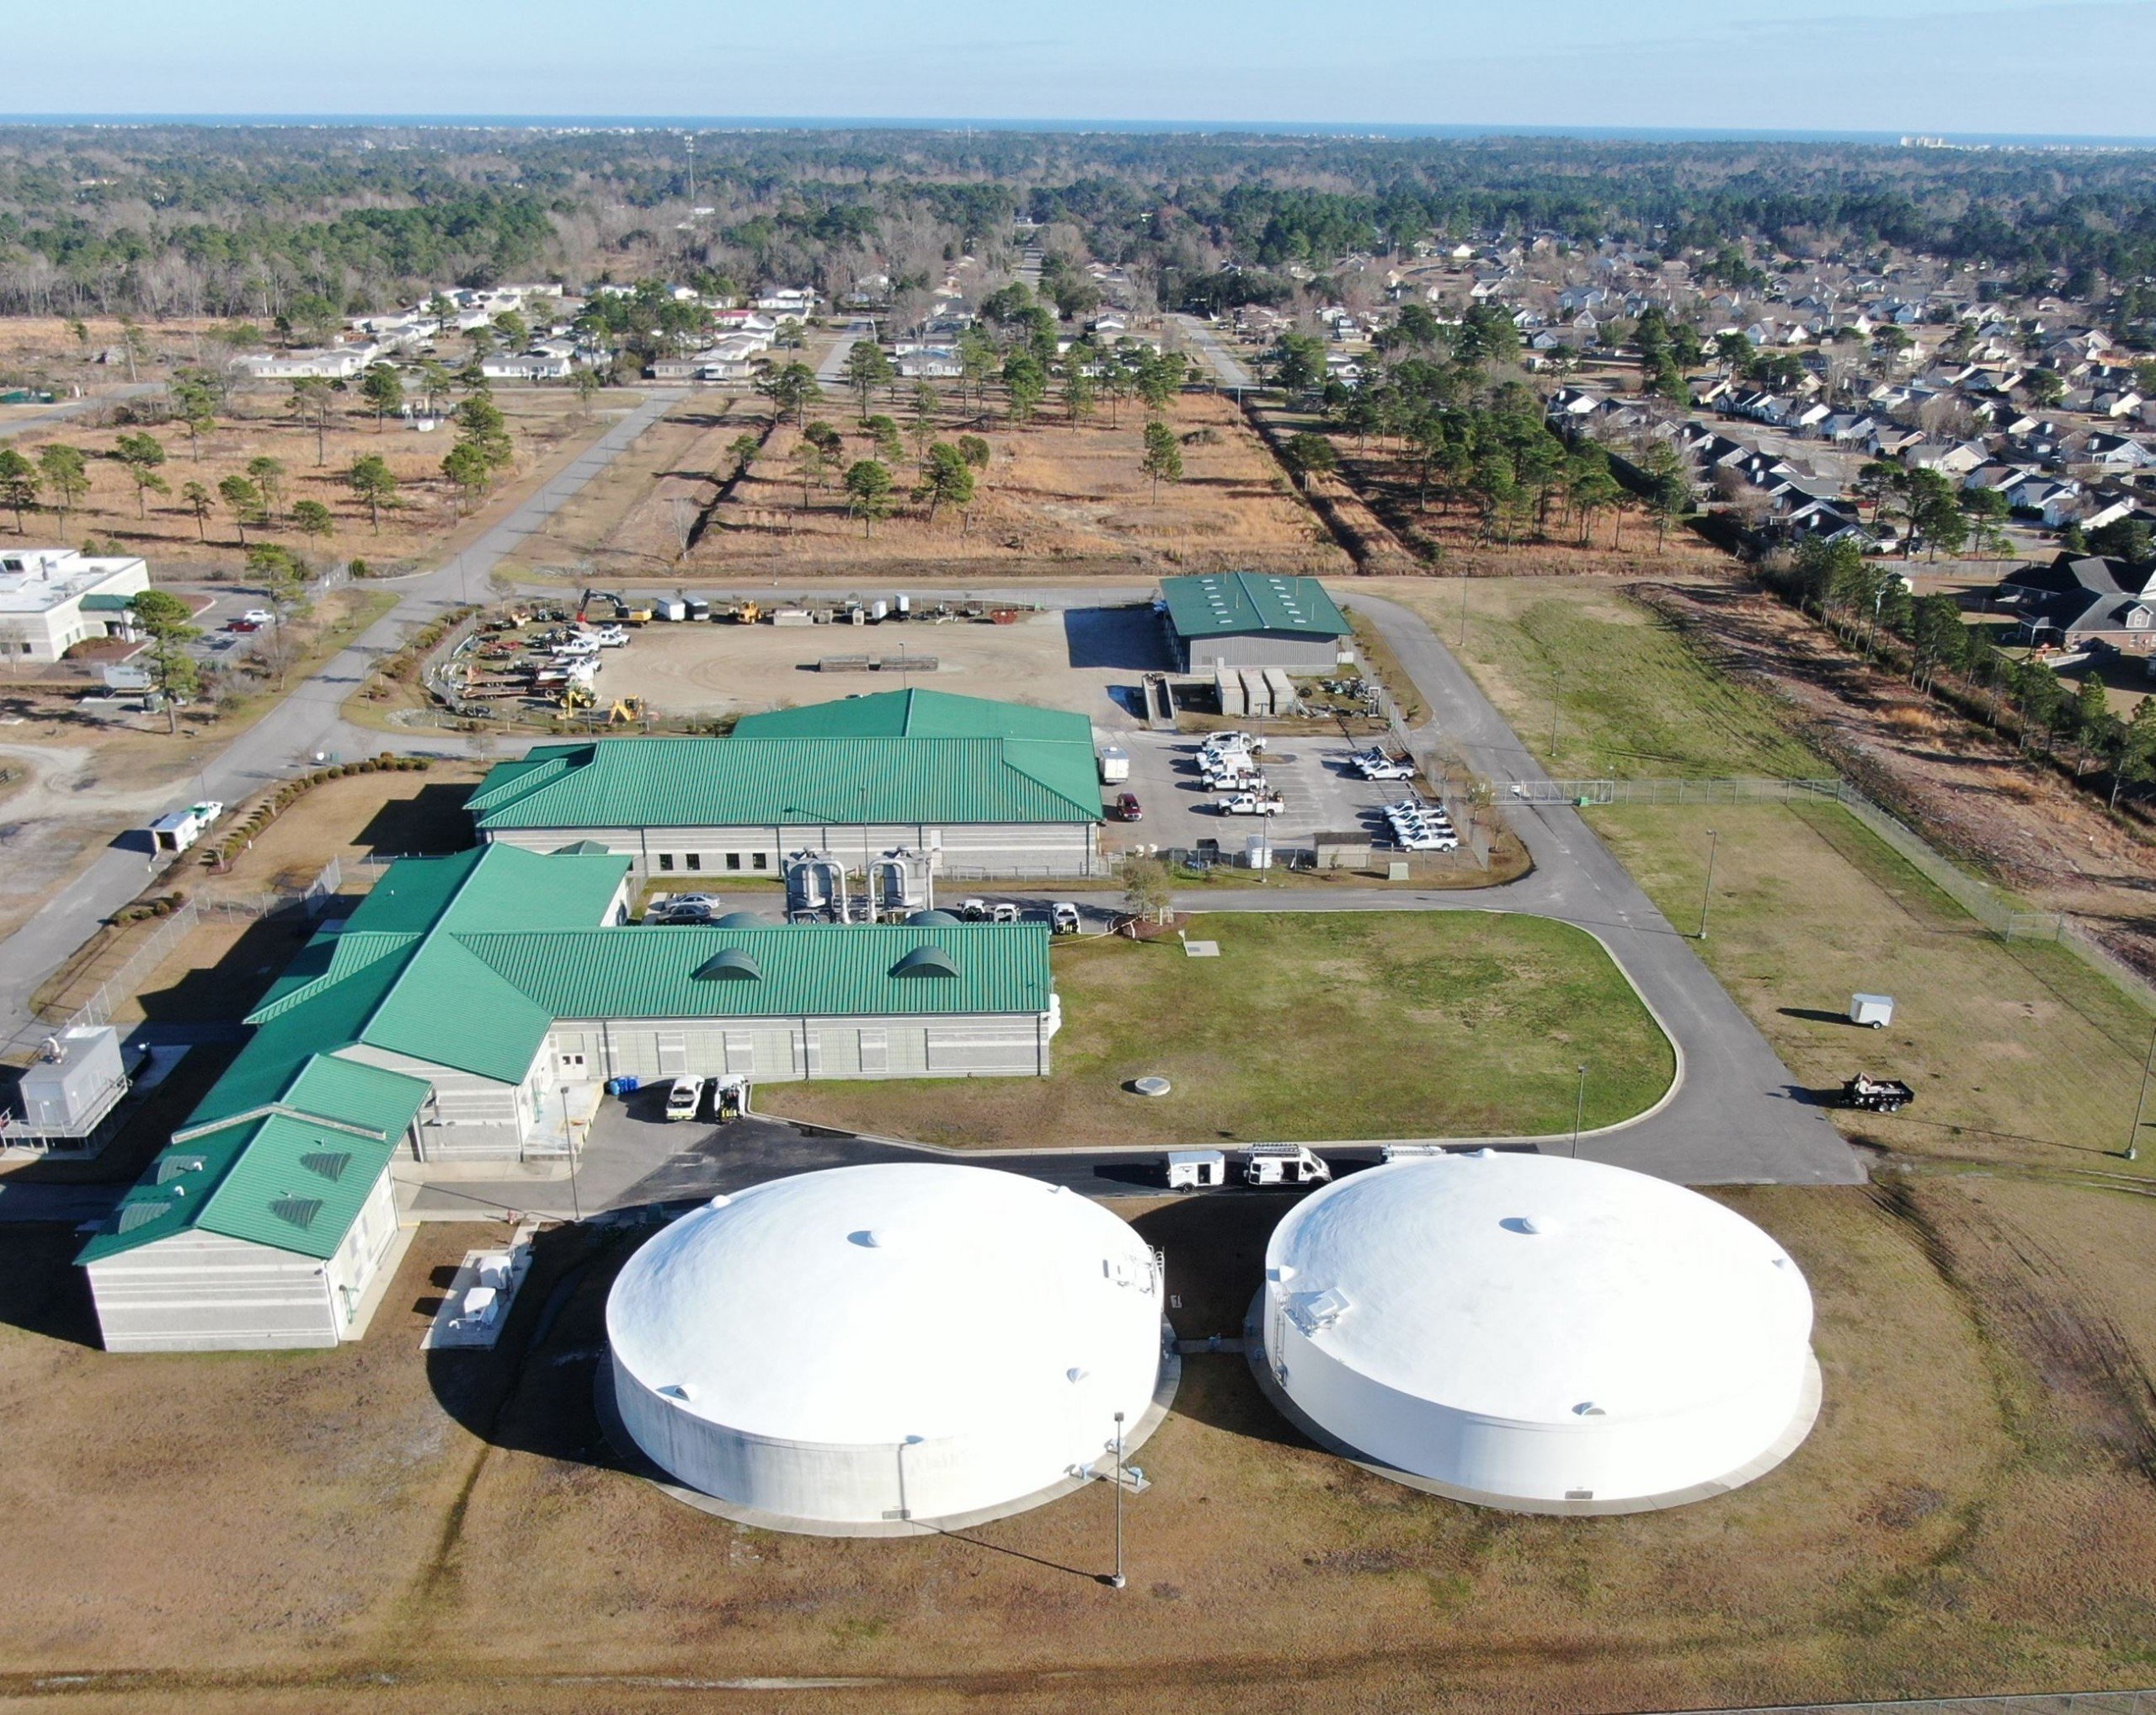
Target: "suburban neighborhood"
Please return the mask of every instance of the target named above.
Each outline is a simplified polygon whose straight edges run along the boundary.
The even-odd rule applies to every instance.
[[[10,1429],[0,1697],[113,1709],[854,1707],[1974,1711],[2129,1715],[2148,1698],[2156,1312],[2146,1290],[2156,975],[2156,253],[2143,144],[2083,137],[1307,126],[330,119],[0,125],[0,1400]],[[643,41],[652,88],[706,52],[678,30]],[[1233,70],[1252,46],[1161,30]]]

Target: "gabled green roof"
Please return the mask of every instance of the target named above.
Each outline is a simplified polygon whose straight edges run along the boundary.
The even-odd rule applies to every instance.
[[[1351,627],[1324,586],[1314,578],[1239,572],[1165,578],[1161,585],[1172,627],[1183,638],[1199,638],[1262,632],[1299,634],[1312,638],[1337,638],[1350,634]]]
[[[534,751],[524,762],[498,766],[467,804],[479,830],[804,825],[862,824],[1087,823],[1102,819],[1089,727],[1086,741],[1042,738],[853,736],[705,739],[622,738]]]
[[[94,591],[82,597],[78,605],[82,612],[123,612],[132,605],[132,595],[106,591]]]
[[[744,716],[734,729],[736,738],[1001,738],[1072,743],[1091,749],[1091,727],[1087,717],[1070,712],[921,688],[910,688]]]
[[[803,925],[754,929],[659,927],[471,935],[459,938],[471,953],[556,1019],[687,1018],[1042,1012],[1049,1007],[1052,985],[1047,927],[1036,924],[917,927],[904,925]],[[924,947],[952,967],[954,975],[930,982],[900,967]],[[753,980],[725,980],[711,974],[715,962],[729,951],[746,954],[760,974]]]
[[[371,1183],[430,1090],[427,1082],[340,1057],[338,1051],[366,1044],[513,1083],[526,1075],[552,1018],[467,951],[456,936],[460,927],[485,932],[529,922],[598,923],[628,868],[626,857],[543,857],[508,847],[488,847],[446,858],[406,859],[394,865],[339,933],[320,933],[302,949],[248,1018],[255,1033],[118,1210],[113,1227],[92,1240],[80,1259],[88,1262],[197,1226],[311,1255],[331,1255]],[[318,1194],[302,1155],[331,1153],[353,1144],[357,1193]]]
[[[88,1264],[193,1229],[211,1231],[321,1259],[333,1255],[430,1091],[423,1080],[323,1055],[311,1057],[286,1083],[283,1099],[274,1106],[181,1131],[123,1197],[105,1231],[90,1238],[77,1258]]]

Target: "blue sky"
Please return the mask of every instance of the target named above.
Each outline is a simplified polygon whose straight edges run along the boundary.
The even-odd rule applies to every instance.
[[[1536,0],[1533,5],[1375,0],[1337,6],[1304,0],[1094,0],[1082,7],[951,5],[948,0],[820,0],[750,6],[727,0],[374,0],[360,7],[265,7],[258,0],[104,0],[90,25],[75,8],[13,0],[4,31],[9,105],[22,113],[813,116],[1296,122],[2107,135],[2156,131],[2136,94],[2156,72],[2156,0],[1786,0],[1753,8],[1716,0]]]

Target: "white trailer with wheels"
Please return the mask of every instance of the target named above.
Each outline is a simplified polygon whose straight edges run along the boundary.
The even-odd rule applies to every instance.
[[[1247,1184],[1257,1186],[1316,1184],[1331,1180],[1330,1166],[1305,1146],[1288,1144],[1249,1146],[1242,1152],[1244,1159],[1243,1178]]]
[[[1892,1023],[1895,1002],[1891,996],[1858,993],[1853,995],[1849,1013],[1850,1023],[1880,1029]]]
[[[1166,1183],[1171,1191],[1218,1188],[1226,1182],[1226,1157],[1221,1151],[1208,1150],[1171,1152],[1166,1158]]]

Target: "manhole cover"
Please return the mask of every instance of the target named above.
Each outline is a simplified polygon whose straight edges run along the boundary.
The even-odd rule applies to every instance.
[[[1171,1087],[1168,1078],[1156,1076],[1148,1076],[1134,1080],[1129,1087],[1134,1093],[1150,1097],[1163,1096],[1170,1093]]]

